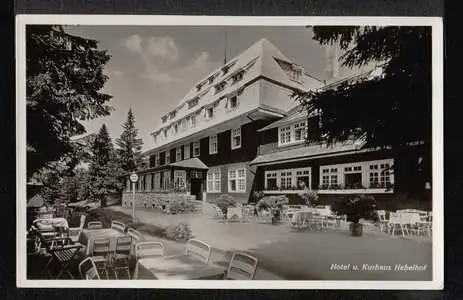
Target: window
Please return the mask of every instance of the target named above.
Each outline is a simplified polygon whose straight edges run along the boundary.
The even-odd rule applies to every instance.
[[[290,79],[297,82],[301,82],[302,70],[303,69],[299,66],[293,64],[291,67],[290,72]]]
[[[163,138],[167,138],[167,129],[164,129],[163,132]]]
[[[241,71],[237,73],[233,76],[232,77],[232,84],[234,84],[239,81],[242,80],[242,79],[244,75],[244,71]]]
[[[369,187],[372,188],[384,188],[391,184],[391,173],[389,169],[390,167],[389,163],[385,163],[383,164],[370,164],[369,169]]]
[[[209,141],[209,154],[216,154],[218,152],[217,135],[213,136],[210,136]]]
[[[183,146],[184,148],[184,159],[189,159],[190,157],[190,144],[185,145]]]
[[[206,110],[206,118],[208,119],[212,119],[214,116],[214,108],[212,105],[210,108],[209,106]]]
[[[332,168],[326,167],[328,168],[323,168],[321,171],[322,175],[320,187],[320,189],[336,188],[338,185],[338,168]]]
[[[310,183],[310,170],[308,169],[301,169],[296,171],[296,183],[298,188],[301,189],[310,188],[311,184]]]
[[[237,169],[233,169],[229,170],[228,183],[228,191],[231,192],[245,192],[246,190],[246,172],[244,168],[241,168]]]
[[[188,109],[189,109],[196,106],[196,104],[197,106],[199,102],[199,98],[196,98],[192,99],[192,100],[188,102]]]
[[[357,189],[362,188],[362,175],[361,166],[357,165],[354,166],[344,167],[344,180],[345,188],[350,189]]]
[[[241,128],[236,128],[231,130],[231,149],[236,149],[241,148]]]
[[[390,172],[389,167],[390,169],[390,165],[386,163],[387,164],[381,164],[380,166],[381,170],[380,177],[380,181],[381,185],[385,187],[390,184],[391,184]]]
[[[179,190],[185,189],[186,185],[186,171],[180,170],[175,170],[174,173],[174,188],[177,189],[181,189]]]
[[[233,109],[237,108],[238,104],[238,100],[236,95],[231,97],[228,100],[228,107],[229,109]]]
[[[185,119],[183,119],[181,123],[182,123],[182,131],[186,131],[187,129],[187,120]]]
[[[207,175],[207,192],[221,192],[221,175],[220,170],[216,170],[214,171],[209,171]]]
[[[287,144],[291,142],[291,126],[289,126],[287,127],[279,128],[280,134],[280,144]]]
[[[174,124],[174,134],[177,134],[178,132],[178,124]]]
[[[300,141],[305,139],[306,131],[306,122],[300,122],[302,123],[295,124],[294,127],[294,131],[295,141]]]
[[[165,153],[165,162],[166,160],[165,164],[169,164],[170,162],[170,150],[167,150]]]
[[[168,116],[167,118],[167,116],[163,116],[162,119],[162,123],[166,123],[167,121]]]
[[[198,84],[196,87],[196,91],[199,92],[202,88],[202,84]]]
[[[159,166],[160,164],[160,154],[155,154],[155,166]]]
[[[182,152],[181,149],[182,151],[181,147],[178,147],[176,150],[176,161],[180,161],[181,160],[181,156]]]
[[[176,111],[172,111],[171,113],[170,111],[169,118],[171,119],[175,118],[176,114]]]
[[[215,76],[214,75],[208,78],[208,83],[211,84],[214,82]]]
[[[276,190],[278,189],[277,182],[277,172],[266,172],[266,176],[265,189],[270,190]]]
[[[196,118],[196,115],[192,115],[191,118],[191,127],[197,126],[196,125],[196,120],[197,122]]]
[[[193,157],[199,157],[200,155],[200,142],[198,141],[199,142],[194,142],[193,145]]]
[[[218,93],[225,89],[226,85],[226,82],[224,81],[220,83],[215,86],[215,93]]]
[[[292,185],[292,172],[281,172],[280,175],[280,187],[283,189],[291,189]]]
[[[169,190],[171,187],[170,171],[164,171],[162,174],[162,189],[167,190]]]

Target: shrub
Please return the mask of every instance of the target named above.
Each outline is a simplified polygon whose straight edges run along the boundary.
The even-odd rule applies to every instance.
[[[215,203],[222,211],[225,216],[227,213],[228,208],[236,206],[237,203],[235,199],[232,197],[226,194],[222,194],[217,200]]]
[[[186,241],[192,238],[192,231],[188,223],[181,223],[177,225],[170,225],[164,228],[163,234],[167,239],[177,241]]]
[[[267,196],[258,201],[256,205],[258,209],[258,210],[274,208],[281,208],[282,205],[285,205],[289,203],[289,199],[286,196],[282,195],[280,196]]]
[[[310,207],[313,204],[319,199],[317,192],[309,190],[307,190],[303,193],[299,194],[300,197],[305,200],[306,205]]]
[[[377,207],[375,199],[373,196],[359,195],[351,195],[353,196],[342,197],[335,201],[332,206],[332,211],[339,215],[347,215],[347,220],[354,223],[358,223],[360,219],[363,219],[377,221],[377,216],[376,211]]]

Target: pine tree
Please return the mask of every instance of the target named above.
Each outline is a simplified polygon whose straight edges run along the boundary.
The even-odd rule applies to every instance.
[[[137,138],[138,130],[135,126],[135,118],[130,108],[126,121],[122,124],[123,131],[120,137],[116,141],[118,157],[122,168],[125,171],[132,171],[141,165],[141,150],[143,142],[141,138]]]
[[[100,129],[94,140],[91,148],[92,156],[89,171],[90,182],[89,180],[90,192],[94,200],[99,200],[103,208],[104,206],[105,208],[108,194],[120,192],[122,189],[122,184],[119,178],[122,173],[122,171],[118,163],[114,148],[105,124]]]

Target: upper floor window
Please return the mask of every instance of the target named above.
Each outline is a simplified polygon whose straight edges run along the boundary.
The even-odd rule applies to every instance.
[[[208,83],[211,84],[214,82],[215,76],[213,75],[214,76],[210,76],[208,79]]]
[[[231,130],[231,149],[236,149],[241,147],[241,129],[240,127]]]
[[[170,162],[170,150],[166,150],[165,155],[165,162],[166,160],[165,164],[169,164]]]
[[[179,148],[176,148],[176,161],[180,161],[181,159],[182,151],[181,147],[177,147]]]
[[[171,113],[170,111],[169,118],[171,119],[175,118],[176,114],[176,111],[172,111]]]
[[[228,99],[228,107],[229,109],[233,109],[237,108],[238,104],[238,100],[236,95],[232,96]]]
[[[191,127],[194,127],[195,126],[197,122],[196,117],[196,115],[192,115],[191,118]]]
[[[289,144],[301,142],[305,140],[307,135],[307,123],[305,121],[283,127],[279,127],[279,145],[287,145]]]
[[[214,108],[215,107],[211,106],[207,108],[206,109],[206,118],[208,119],[212,119],[214,116]]]
[[[166,138],[167,138],[167,129],[164,129],[163,132],[163,137]]]
[[[213,136],[210,136],[209,141],[209,154],[216,154],[218,151],[217,135]]]
[[[239,71],[239,72],[234,75],[233,74],[232,81],[233,84],[241,80],[242,80],[242,79],[244,75],[244,71]]]
[[[196,84],[196,90],[197,92],[201,91],[202,87],[202,84],[198,84],[197,86]]]
[[[155,154],[155,166],[159,166],[160,164],[160,155],[159,154]]]
[[[198,105],[199,101],[199,98],[195,98],[191,100],[188,103],[188,109],[189,109],[197,105]]]
[[[186,131],[187,129],[187,120],[185,119],[183,119],[181,123],[182,123],[182,131]]]
[[[177,134],[178,132],[178,124],[174,124],[173,129],[174,127],[174,134]]]
[[[193,145],[193,157],[199,157],[200,155],[200,142],[198,141],[199,142],[194,142]]]
[[[190,144],[186,144],[188,145],[184,145],[184,159],[189,159],[190,157]]]
[[[164,116],[161,118],[162,122],[162,123],[166,123],[168,118],[168,116]]]
[[[226,86],[226,82],[224,81],[221,82],[215,86],[215,93],[219,93],[220,91],[224,90]]]

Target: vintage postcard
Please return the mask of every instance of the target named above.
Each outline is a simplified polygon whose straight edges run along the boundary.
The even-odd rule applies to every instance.
[[[17,283],[19,287],[58,287],[296,289],[443,289],[443,38],[441,18],[312,17],[111,16],[71,15],[19,15],[16,20],[17,106]]]

